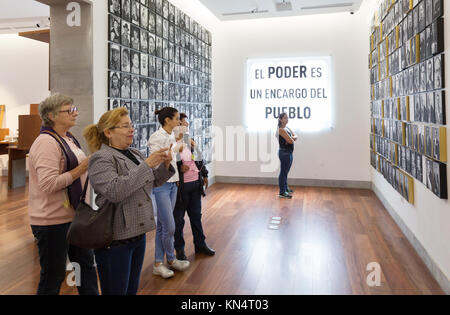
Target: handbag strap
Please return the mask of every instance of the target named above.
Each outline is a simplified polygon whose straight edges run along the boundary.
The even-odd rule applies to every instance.
[[[81,201],[84,202],[85,202],[86,192],[87,194],[87,189],[89,181],[89,176],[87,176],[84,186],[81,197]]]

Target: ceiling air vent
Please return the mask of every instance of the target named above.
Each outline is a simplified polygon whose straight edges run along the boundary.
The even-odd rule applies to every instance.
[[[251,14],[268,13],[268,10],[258,10],[256,7],[256,9],[249,11],[240,12],[224,13],[221,15],[226,16],[242,15]]]
[[[282,2],[278,2],[274,5],[276,5],[276,10],[277,12],[292,11],[292,3],[289,1],[284,1]]]
[[[335,4],[330,4],[326,5],[314,6],[301,7],[301,10],[307,10],[324,9],[334,8],[347,7],[351,7],[355,4],[353,3],[337,3]]]

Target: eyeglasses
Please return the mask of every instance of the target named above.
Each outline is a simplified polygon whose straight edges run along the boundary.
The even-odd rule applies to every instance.
[[[66,112],[70,114],[72,114],[76,112],[78,112],[78,108],[74,106],[72,107],[71,108],[67,110],[62,110],[58,112],[62,113],[60,112]]]
[[[128,124],[124,124],[121,126],[115,126],[109,129],[135,129],[135,128],[134,124],[132,124],[126,123]]]

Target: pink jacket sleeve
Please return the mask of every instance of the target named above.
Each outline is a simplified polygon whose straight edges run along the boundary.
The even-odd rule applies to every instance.
[[[33,149],[34,149],[30,154],[31,166],[35,168],[37,175],[39,188],[44,192],[49,193],[53,193],[63,189],[72,184],[73,180],[72,175],[68,172],[60,174],[60,173],[64,167],[62,160],[62,153],[57,142],[50,136],[41,135],[36,140],[37,142]]]

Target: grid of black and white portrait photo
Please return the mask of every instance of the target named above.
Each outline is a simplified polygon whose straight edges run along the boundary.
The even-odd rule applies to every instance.
[[[120,106],[128,108],[132,122],[136,127],[133,146],[148,156],[147,140],[160,126],[154,114],[155,110],[170,106],[188,115],[190,136],[196,143],[207,163],[211,163],[211,140],[212,118],[211,93],[211,33],[193,19],[166,0],[108,0],[108,10],[109,26],[108,30],[109,60],[108,72],[109,88],[109,110]]]
[[[447,121],[445,105],[444,44],[444,0],[382,0],[373,20],[369,59],[371,90],[371,163],[403,197],[413,203],[413,177],[442,199],[447,199],[447,166],[446,125]]]

